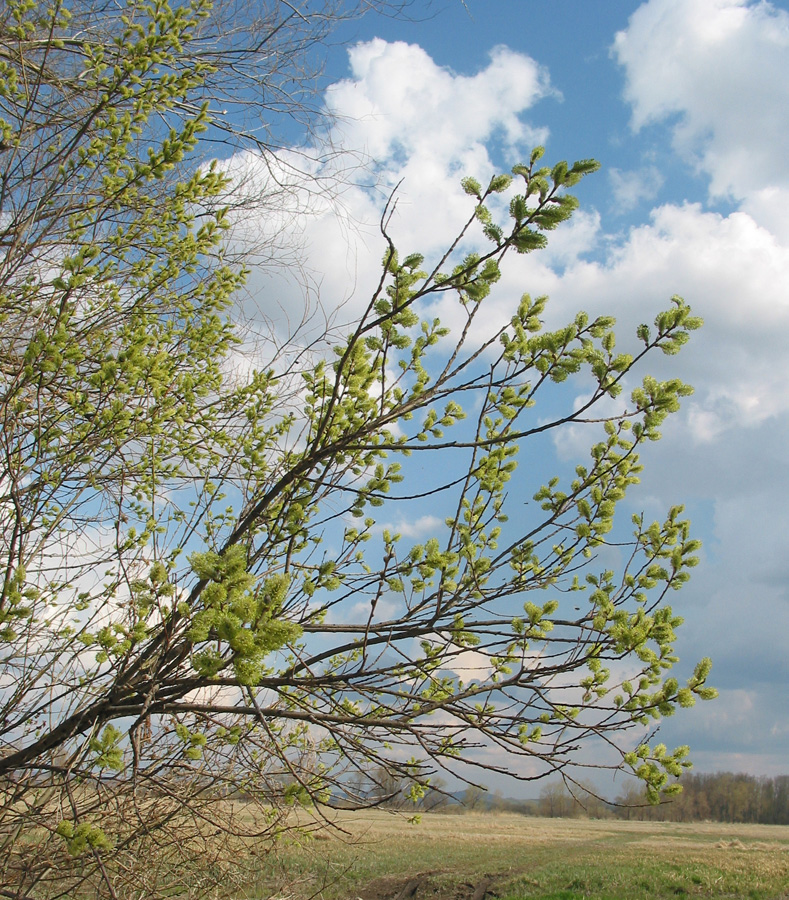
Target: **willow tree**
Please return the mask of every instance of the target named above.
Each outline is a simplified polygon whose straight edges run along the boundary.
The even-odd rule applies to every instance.
[[[469,216],[440,260],[400,254],[382,227],[383,266],[366,308],[348,334],[251,369],[234,364],[242,348],[232,305],[245,273],[228,265],[222,245],[230,186],[214,156],[214,139],[235,140],[236,126],[211,104],[254,64],[262,80],[291,19],[273,3],[256,39],[244,47],[209,2],[52,5],[10,0],[2,12],[0,278],[2,452],[0,456],[0,786],[0,896],[162,896],[184,882],[231,888],[226,843],[275,835],[289,804],[351,802],[360,774],[379,771],[409,780],[416,799],[437,768],[467,774],[484,766],[527,778],[571,770],[583,741],[602,740],[654,798],[674,790],[688,750],[653,746],[643,726],[711,694],[704,660],[685,686],[670,675],[677,618],[666,597],[686,581],[698,547],[678,506],[655,524],[638,517],[619,570],[602,567],[616,507],[639,477],[638,451],[691,389],[677,380],[633,379],[647,354],[677,352],[699,322],[680,298],[639,331],[634,354],[616,352],[612,319],[579,315],[556,331],[543,326],[544,298],[521,297],[502,327],[475,338],[507,255],[537,251],[577,205],[569,189],[598,166],[592,161],[541,166],[542,150],[484,187],[468,178]],[[593,419],[600,424],[590,453],[568,477],[539,483],[517,466],[519,450],[554,429]],[[444,519],[422,544],[411,544],[383,523],[404,519],[427,498]],[[569,377],[587,379],[587,400],[558,414],[537,402]],[[454,298],[461,324],[455,333],[424,313],[437,296]],[[507,521],[508,497],[535,497],[528,517]]]

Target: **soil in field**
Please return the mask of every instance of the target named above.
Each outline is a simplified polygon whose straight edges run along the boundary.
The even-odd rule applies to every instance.
[[[425,872],[406,877],[378,878],[362,889],[355,892],[354,900],[485,900],[497,897],[496,883],[501,880],[501,876],[483,876],[472,882],[463,882],[459,883],[448,881],[446,875],[436,872]]]

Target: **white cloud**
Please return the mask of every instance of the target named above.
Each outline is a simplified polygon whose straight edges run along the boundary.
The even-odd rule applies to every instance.
[[[784,353],[789,325],[789,249],[746,214],[738,212],[727,216],[704,212],[697,204],[662,206],[653,212],[651,223],[633,229],[602,263],[579,262],[549,286],[555,308],[551,315],[568,316],[581,307],[592,313],[610,312],[618,317],[622,347],[633,346],[632,332],[641,321],[650,322],[674,292],[680,292],[706,323],[678,358],[655,356],[648,366],[656,374],[678,374],[696,387],[696,395],[684,404],[689,416],[690,433],[695,441],[706,442],[732,428],[755,426],[774,416],[789,412],[789,357]]]
[[[369,599],[362,600],[356,603],[349,609],[333,610],[328,620],[334,623],[343,623],[350,622],[357,623],[369,617],[370,623],[378,623],[392,620],[402,609],[402,603],[398,597],[394,599],[383,597],[376,600],[374,607]]]
[[[467,683],[474,680],[484,680],[490,677],[493,671],[489,656],[485,653],[468,649],[458,652],[447,659],[443,667],[457,675],[463,681]]]
[[[789,121],[785,115],[789,100],[789,14],[767,2],[750,3],[746,0],[650,0],[637,8],[626,29],[617,34],[612,51],[627,74],[625,97],[633,106],[633,128],[666,120],[671,121],[675,148],[696,162],[699,168],[710,176],[710,191],[713,196],[728,195],[740,199],[752,192],[777,183],[789,185],[789,163],[785,149],[789,141]]]
[[[776,240],[785,246],[789,246],[789,217],[786,212],[789,207],[789,188],[773,185],[751,192],[741,205],[741,210],[751,216],[753,220],[772,234]]]
[[[380,261],[385,245],[378,229],[385,201],[397,187],[389,230],[401,251],[431,254],[448,245],[470,213],[469,199],[460,188],[460,178],[470,174],[485,182],[495,171],[487,146],[492,140],[503,142],[513,160],[526,157],[532,146],[546,139],[548,130],[528,126],[522,115],[535,101],[552,92],[545,72],[533,59],[500,46],[491,52],[489,64],[473,76],[459,75],[439,66],[418,46],[375,39],[349,50],[351,77],[328,88],[325,107],[335,120],[323,146],[293,149],[271,168],[249,152],[229,160],[229,172],[260,205],[250,202],[240,215],[232,237],[243,254],[262,246],[259,260],[253,255],[244,308],[247,316],[271,322],[282,338],[299,331],[299,343],[307,343],[332,325],[343,331],[359,317],[378,278]],[[273,234],[278,266],[269,266],[269,240]],[[284,208],[272,215],[270,200],[285,199]],[[577,229],[589,221],[581,217]]]
[[[789,121],[785,116],[789,95],[789,14],[767,2],[751,3],[745,0],[648,0],[632,15],[627,28],[616,36],[613,51],[626,73],[625,97],[632,105],[634,128],[666,120],[672,123],[675,146],[684,154],[693,156],[709,178],[712,195],[727,194],[741,201],[741,209],[727,216],[703,212],[699,205],[665,206],[653,211],[651,224],[635,229],[601,269],[587,268],[586,278],[619,297],[620,317],[632,324],[634,317],[623,302],[626,281],[633,295],[655,303],[677,290],[705,320],[705,327],[682,356],[677,366],[698,391],[686,407],[686,428],[694,443],[710,447],[737,428],[753,428],[789,412],[789,361],[784,350],[789,319],[789,228],[785,211],[789,195]]]
[[[656,166],[650,165],[638,169],[625,171],[613,167],[608,171],[616,211],[621,212],[631,211],[643,201],[654,199],[657,195],[664,182],[664,177]]]
[[[397,533],[407,538],[416,538],[426,536],[435,536],[445,531],[444,520],[432,515],[426,514],[420,516],[412,521],[402,519],[393,524],[378,523],[375,530],[380,531],[387,529],[392,532]]]
[[[483,145],[498,133],[512,148],[521,149],[525,143],[544,136],[544,131],[536,132],[523,122],[520,113],[549,91],[547,74],[531,58],[502,47],[493,48],[487,68],[472,76],[459,75],[437,65],[422,48],[401,42],[389,43],[380,38],[353,47],[349,53],[352,77],[333,85],[327,93],[327,107],[338,116],[338,137],[354,151],[364,150],[376,162],[417,157],[423,161],[434,159],[442,166],[450,161],[460,163],[486,152]]]

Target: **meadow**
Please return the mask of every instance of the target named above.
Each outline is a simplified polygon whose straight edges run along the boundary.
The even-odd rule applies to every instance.
[[[711,823],[689,824],[576,819],[547,819],[500,813],[424,814],[419,824],[411,824],[407,815],[375,810],[332,814],[333,827],[306,838],[284,838],[277,853],[263,858],[256,885],[250,885],[249,898],[292,900],[467,900],[658,900],[681,897],[762,900],[789,900],[789,827]]]

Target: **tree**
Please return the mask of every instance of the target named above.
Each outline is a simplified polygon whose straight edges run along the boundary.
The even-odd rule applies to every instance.
[[[460,796],[460,802],[466,811],[482,811],[486,809],[488,804],[488,795],[486,787],[477,785],[470,785],[464,790]]]
[[[618,574],[598,566],[619,502],[638,477],[638,450],[691,389],[677,380],[631,382],[638,366],[652,352],[676,353],[699,323],[679,297],[638,333],[634,354],[616,353],[612,319],[578,315],[563,328],[549,332],[541,319],[547,299],[522,296],[507,322],[480,341],[476,335],[507,254],[537,251],[577,205],[568,190],[598,167],[592,160],[541,167],[542,148],[485,187],[466,178],[470,215],[444,256],[427,264],[419,253],[398,254],[382,218],[383,266],[363,316],[346,335],[246,369],[235,364],[240,347],[232,301],[245,276],[223,255],[228,180],[208,158],[215,138],[237,140],[234,127],[212,104],[219,91],[235,90],[254,64],[261,78],[292,18],[261,18],[260,39],[239,47],[240,31],[203,0],[182,3],[77,4],[75,9],[11,0],[3,11],[0,86],[3,176],[0,198],[0,321],[7,339],[2,361],[0,723],[0,855],[5,896],[161,896],[199,874],[230,890],[242,842],[275,835],[290,804],[330,803],[359,769],[407,775],[416,801],[436,770],[469,765],[531,779],[556,770],[568,779],[580,743],[605,739],[656,800],[686,764],[687,747],[672,751],[626,733],[709,696],[706,659],[682,688],[670,674],[677,617],[665,599],[688,579],[698,546],[676,506],[660,524],[636,517],[628,557]],[[518,450],[556,428],[592,420],[601,428],[589,456],[568,478],[535,483],[517,465]],[[400,534],[375,522],[393,505],[409,509],[426,497],[445,517],[426,542],[407,546]],[[570,377],[587,378],[589,400],[547,418],[532,411],[543,394]],[[452,296],[463,323],[454,335],[427,311],[433,299]],[[508,495],[533,495],[537,505],[526,521],[507,521]],[[454,669],[471,649],[485,665],[467,682]],[[437,456],[441,473],[425,486],[414,473]],[[509,764],[484,762],[479,746],[506,751]],[[623,659],[637,675],[620,683],[608,667]],[[518,773],[522,758],[540,766],[537,774]]]
[[[548,782],[541,788],[539,798],[539,812],[542,817],[566,817],[578,814],[579,808],[565,785],[560,781]]]

